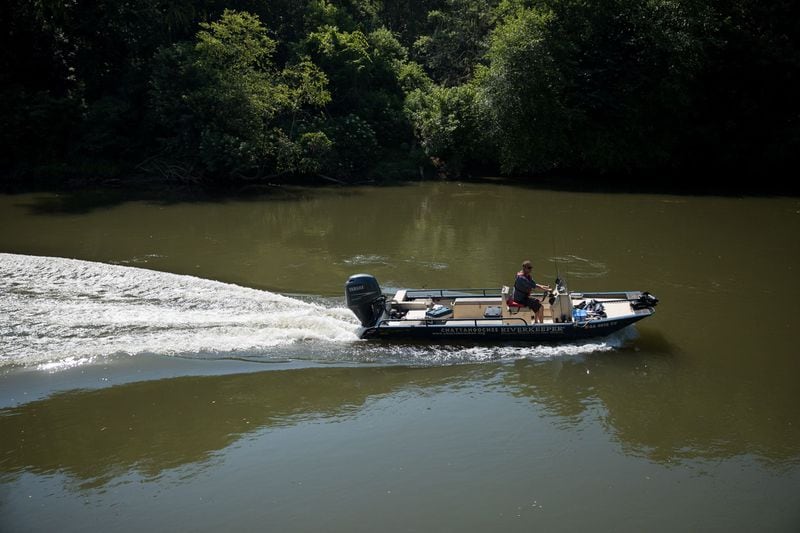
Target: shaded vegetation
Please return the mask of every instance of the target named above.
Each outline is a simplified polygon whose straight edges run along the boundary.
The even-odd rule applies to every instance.
[[[228,186],[254,182],[283,182],[311,177],[341,182],[502,173],[535,181],[544,176],[589,176],[610,181],[657,176],[688,186],[706,186],[724,176],[792,176],[800,158],[800,18],[793,2],[694,0],[426,0],[415,2],[380,0],[278,0],[274,2],[197,0],[124,2],[117,1],[61,3],[50,0],[8,0],[0,9],[4,25],[0,38],[0,146],[0,181],[19,183],[107,180]]]

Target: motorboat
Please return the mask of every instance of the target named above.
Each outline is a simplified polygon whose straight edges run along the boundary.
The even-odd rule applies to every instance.
[[[532,310],[512,300],[513,289],[507,287],[468,289],[400,289],[392,296],[383,293],[376,278],[369,274],[355,274],[348,279],[345,286],[346,303],[362,324],[357,334],[364,339],[429,339],[449,341],[470,340],[501,341],[568,341],[608,335],[654,314],[658,299],[647,291],[589,292],[570,292],[562,279],[557,279],[552,290],[536,295],[540,299],[544,309],[543,322],[537,323]]]

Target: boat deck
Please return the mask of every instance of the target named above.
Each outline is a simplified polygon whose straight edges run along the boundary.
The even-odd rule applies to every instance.
[[[411,326],[434,323],[449,325],[463,325],[471,323],[483,325],[526,325],[534,323],[534,313],[528,308],[509,308],[502,295],[477,295],[452,291],[411,291],[401,290],[389,302],[393,311],[393,317],[384,323],[388,326]],[[572,293],[571,298],[572,305],[576,306],[593,301],[601,303],[605,314],[604,318],[611,319],[635,314],[629,300],[630,294],[624,293],[600,293],[586,294]],[[552,307],[545,298],[543,302],[544,314],[544,323],[555,324]],[[453,312],[446,312],[439,318],[430,316],[429,311],[435,308],[442,310],[437,306],[443,306]],[[590,314],[586,319],[601,318]]]

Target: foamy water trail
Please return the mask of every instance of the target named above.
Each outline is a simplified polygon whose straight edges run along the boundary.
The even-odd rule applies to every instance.
[[[339,303],[310,302],[277,294],[195,277],[79,260],[7,254],[0,254],[0,366],[36,366],[46,369],[57,369],[116,354],[136,355],[144,353],[201,358],[234,358],[261,361],[300,359],[334,362],[373,362],[389,364],[452,364],[500,359],[547,358],[612,350],[626,341],[625,333],[600,341],[551,346],[432,346],[403,344],[391,345],[357,340],[358,323],[353,314]]]
[[[330,308],[277,294],[189,276],[69,259],[0,254],[0,364],[28,365],[116,354],[153,353],[171,355],[184,355],[243,351],[256,353],[305,340],[334,342],[355,341],[357,322],[346,308]]]

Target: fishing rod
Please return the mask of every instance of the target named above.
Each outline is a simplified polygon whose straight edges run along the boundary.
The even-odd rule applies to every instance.
[[[561,290],[563,287],[563,283],[560,277],[557,255],[556,254],[555,238],[553,236],[552,240],[553,254],[553,261],[555,264],[556,269],[555,290],[559,292],[567,292]],[[555,301],[555,296],[552,289],[544,292],[543,296],[543,300],[547,299],[551,306],[552,306]]]
[[[555,237],[552,238],[553,256],[553,260],[555,264],[556,268],[556,272],[557,276],[555,282],[557,290],[563,283],[561,279],[558,264],[558,259],[556,253]]]

